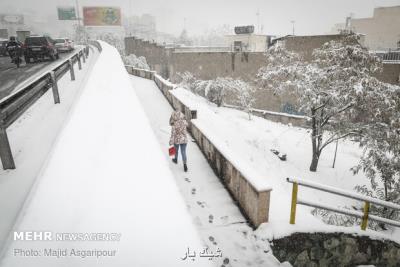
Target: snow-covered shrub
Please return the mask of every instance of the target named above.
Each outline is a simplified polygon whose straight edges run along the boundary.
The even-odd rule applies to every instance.
[[[361,220],[355,217],[337,213],[335,212],[328,211],[323,209],[316,208],[311,211],[311,214],[315,216],[320,218],[323,222],[330,225],[343,226],[347,227],[355,225],[360,223]]]
[[[235,79],[228,77],[219,77],[215,79],[211,80],[202,80],[196,79],[190,72],[178,73],[178,78],[180,82],[179,86],[187,89],[196,94],[206,98],[211,102],[217,104],[217,106],[221,106],[225,102],[225,97],[229,94],[235,103],[244,109],[248,113],[250,119],[250,109],[254,101],[253,92],[254,94],[254,88],[249,84],[240,79]]]
[[[123,56],[123,61],[125,65],[133,66],[133,67],[141,69],[150,70],[150,68],[145,57],[141,56],[139,57],[135,56],[137,55],[131,54],[127,56]]]
[[[211,102],[216,104],[219,108],[224,103],[224,99],[227,94],[228,90],[230,90],[232,85],[233,79],[231,78],[225,78],[219,77],[217,78],[209,81],[209,85],[208,85],[206,90],[205,93],[206,98]]]
[[[357,98],[358,86],[363,79],[370,78],[372,74],[381,68],[381,60],[370,53],[358,43],[358,35],[348,35],[339,40],[327,42],[320,48],[314,50],[311,61],[305,61],[302,56],[286,49],[283,44],[275,45],[266,52],[267,64],[259,70],[257,77],[261,86],[280,94],[286,92],[295,95],[300,111],[307,115],[311,118],[312,160],[310,166],[310,171],[316,171],[321,153],[326,146],[338,140],[360,132],[354,113]]]
[[[329,211],[322,209],[316,208],[311,211],[311,214],[321,219],[325,223],[331,225],[342,226],[349,227],[361,224],[362,220],[353,216],[349,216],[344,214],[340,214],[335,212]],[[382,225],[376,222],[377,221],[368,220],[368,228],[377,231],[379,231],[383,229]],[[370,206],[370,214],[377,214],[375,211],[376,206]],[[362,206],[358,207],[346,208],[352,210],[357,210],[363,212]]]
[[[191,72],[185,72],[183,73],[177,73],[177,77],[179,86],[184,88],[194,93],[195,93],[195,88],[196,88],[195,84],[197,80],[196,79]]]
[[[232,92],[234,104],[235,104],[241,107],[244,111],[248,113],[249,119],[250,121],[251,117],[251,109],[255,101],[254,97],[255,89],[253,86],[246,82],[240,79],[234,79],[236,80],[231,80],[230,89],[229,87],[230,92]]]

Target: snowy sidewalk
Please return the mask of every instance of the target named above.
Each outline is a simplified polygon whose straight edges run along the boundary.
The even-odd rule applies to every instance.
[[[168,157],[167,152],[170,130],[168,123],[172,108],[153,81],[131,76],[131,82],[150,121],[153,130],[156,134],[162,150],[165,151],[165,156],[170,162],[170,166],[180,190],[183,195],[192,216],[200,231],[201,236],[211,249],[221,248],[223,257],[215,266],[280,266],[279,262],[273,256],[268,243],[264,238],[259,237],[247,223],[225,188],[213,172],[195,142],[189,142],[187,151],[189,173],[184,173],[181,160],[178,165],[173,164]]]

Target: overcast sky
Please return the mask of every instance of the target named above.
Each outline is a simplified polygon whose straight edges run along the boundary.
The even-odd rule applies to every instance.
[[[80,6],[120,6],[124,15],[132,14],[139,15],[146,13],[151,13],[157,18],[157,30],[174,34],[179,34],[182,30],[185,17],[188,34],[201,34],[204,30],[224,24],[235,25],[257,25],[257,10],[259,10],[261,23],[265,33],[279,35],[290,34],[292,30],[291,21],[295,21],[295,33],[300,35],[329,33],[334,24],[344,22],[346,16],[353,12],[355,18],[372,16],[374,7],[400,5],[400,0],[168,0],[78,0]],[[56,6],[75,5],[75,0],[0,0],[0,13],[18,12],[25,9],[31,9],[41,16],[56,15]]]

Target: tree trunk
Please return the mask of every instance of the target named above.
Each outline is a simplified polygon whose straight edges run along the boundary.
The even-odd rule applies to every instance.
[[[315,172],[316,172],[319,160],[319,153],[315,153],[315,154],[313,153],[312,161],[310,167],[310,171]]]
[[[336,140],[336,144],[335,149],[334,158],[332,168],[335,168],[335,165],[337,153],[338,144],[338,140]]]
[[[312,142],[312,161],[310,167],[310,171],[315,172],[317,169],[319,158],[319,149],[317,143],[317,138],[318,140],[317,133],[317,129],[316,114],[316,110],[313,108],[311,108],[312,122],[312,132],[311,136]]]

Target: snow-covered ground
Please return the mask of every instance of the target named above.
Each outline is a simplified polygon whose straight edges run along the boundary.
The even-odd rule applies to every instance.
[[[189,172],[184,173],[181,161],[176,166],[169,158],[165,152],[165,158],[170,161],[169,165],[182,194],[204,242],[213,250],[220,248],[223,254],[222,258],[215,261],[215,266],[281,266],[273,255],[267,240],[256,234],[248,224],[236,205],[219,179],[214,173],[195,142],[189,142],[187,151]],[[170,134],[169,118],[172,112],[171,107],[153,81],[131,76],[131,82],[150,121],[162,150],[167,151]]]
[[[90,71],[98,56],[97,49],[91,49],[90,56],[84,65],[82,63],[82,70],[78,70],[78,64],[74,65],[76,80],[72,82],[68,73],[61,78],[58,83],[61,104],[54,104],[52,89],[49,90],[16,121],[7,129],[10,144],[16,165],[16,170],[3,170],[0,166],[0,209],[1,213],[0,228],[0,252],[6,239],[25,200],[61,129],[75,100],[79,95],[86,82],[87,78],[90,74]]]
[[[230,108],[218,107],[203,98],[195,95],[189,91],[178,87],[171,92],[184,103],[197,111],[198,119],[193,122],[215,143],[225,152],[236,158],[240,159],[241,169],[246,169],[263,177],[268,180],[273,189],[271,197],[270,216],[270,223],[261,226],[258,230],[260,235],[279,237],[297,231],[315,232],[320,231],[341,231],[361,234],[365,233],[359,229],[359,225],[345,228],[325,225],[322,221],[311,214],[311,208],[298,205],[297,212],[296,225],[289,225],[290,206],[292,185],[286,182],[286,178],[290,177],[308,180],[351,191],[355,185],[368,184],[367,180],[362,173],[354,176],[350,168],[357,165],[361,152],[357,145],[349,141],[343,141],[339,142],[338,150],[335,168],[332,167],[335,145],[328,146],[322,153],[317,172],[313,173],[308,170],[311,160],[311,140],[309,130],[270,121],[254,116],[249,121],[247,113]],[[340,207],[363,206],[361,202],[299,186],[299,198],[317,203]],[[368,230],[366,234],[377,237],[383,237],[400,242],[400,233],[398,229],[380,233]],[[287,154],[287,161],[282,161],[269,150],[274,149]]]
[[[209,266],[211,262],[207,257],[201,257],[203,245],[200,239],[166,160],[134,91],[117,50],[102,42],[103,49],[81,94],[55,143],[46,164],[43,168],[15,227],[14,231],[49,231],[54,233],[115,233],[111,237],[116,241],[11,241],[0,265],[5,267],[14,266],[184,266]],[[20,256],[19,249],[24,252],[41,253],[37,256]],[[46,256],[46,250],[53,249],[52,255]],[[109,255],[97,257],[105,250]],[[81,253],[74,255],[72,249]],[[197,250],[197,257],[192,256]],[[62,255],[66,249],[67,256]]]

